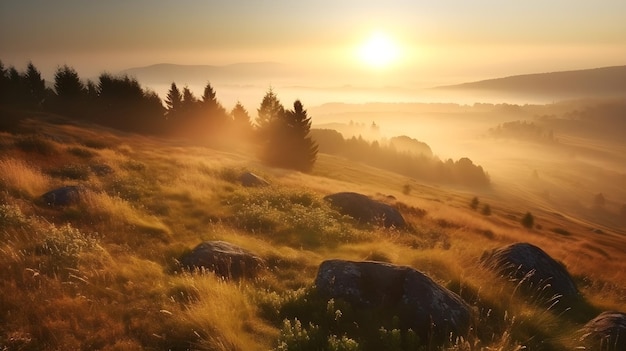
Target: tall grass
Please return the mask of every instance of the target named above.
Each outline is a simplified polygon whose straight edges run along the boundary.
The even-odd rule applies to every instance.
[[[33,198],[42,194],[50,189],[50,179],[35,167],[19,159],[12,158],[0,159],[0,186],[7,190]]]
[[[152,234],[157,238],[163,240],[167,240],[171,232],[168,226],[155,216],[146,213],[120,197],[116,196],[112,196],[104,192],[88,191],[87,189],[81,197],[81,201],[86,211],[92,220],[97,219],[115,228],[121,225],[128,225],[137,231]]]
[[[276,330],[259,318],[257,309],[247,292],[247,288],[241,283],[237,284],[229,283],[212,274],[193,275],[189,274],[184,274],[172,280],[175,292],[186,291],[184,307],[177,313],[172,313],[172,318],[193,332],[198,339],[191,344],[200,349],[211,350],[253,350],[260,349],[260,345],[265,344],[276,336]]]

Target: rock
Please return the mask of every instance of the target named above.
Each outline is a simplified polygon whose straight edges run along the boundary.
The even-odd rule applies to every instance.
[[[83,190],[83,188],[79,186],[66,186],[64,187],[58,188],[50,191],[42,195],[41,198],[47,205],[52,206],[67,206],[71,205],[76,204],[80,201],[80,195]]]
[[[249,172],[244,172],[239,178],[240,181],[243,186],[248,187],[268,186],[270,183],[256,174]]]
[[[327,201],[341,213],[350,216],[359,221],[374,223],[381,221],[385,227],[404,227],[406,223],[399,211],[390,205],[371,199],[364,195],[352,192],[342,192],[329,195],[323,198]]]
[[[448,338],[450,333],[459,336],[467,336],[471,320],[471,309],[459,296],[441,286],[422,273],[410,267],[370,261],[357,262],[340,260],[329,260],[323,262],[319,268],[315,283],[318,292],[324,298],[342,298],[356,308],[382,308],[389,309],[399,317],[402,328],[412,328],[422,340],[438,340],[442,342]]]
[[[551,304],[557,300],[575,301],[580,298],[578,290],[571,277],[563,265],[556,261],[538,247],[527,243],[516,243],[484,253],[481,260],[485,266],[501,275],[521,282],[521,286],[525,292],[537,298],[537,302],[547,302]],[[557,295],[558,299],[552,299]]]
[[[257,275],[258,272],[265,267],[265,262],[260,258],[248,251],[235,245],[222,241],[207,241],[200,244],[189,253],[185,255],[180,259],[180,263],[184,268],[192,270],[197,269],[205,269],[213,272],[222,277],[235,279],[244,278],[251,278]]]
[[[586,349],[595,350],[602,350],[611,351],[626,350],[626,314],[621,312],[611,311],[607,311],[602,313],[588,323],[579,331],[582,335],[579,341],[583,342]]]

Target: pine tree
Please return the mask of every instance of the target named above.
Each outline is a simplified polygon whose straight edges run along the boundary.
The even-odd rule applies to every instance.
[[[235,106],[230,113],[235,127],[238,131],[246,133],[250,132],[252,129],[252,125],[250,116],[248,112],[242,104],[238,101]]]
[[[318,147],[310,136],[311,120],[300,101],[296,100],[294,103],[294,108],[285,114],[286,122],[289,129],[289,133],[290,149],[288,149],[291,154],[289,158],[290,166],[298,170],[306,172],[311,170],[316,160]]]
[[[46,97],[46,93],[45,80],[41,78],[41,74],[35,67],[32,62],[29,62],[26,73],[23,78],[27,94],[27,102],[28,106],[36,108],[41,108]]]
[[[266,94],[263,99],[260,108],[256,111],[258,111],[258,116],[256,120],[256,126],[262,140],[267,138],[267,134],[272,124],[284,115],[284,108],[271,88]]]
[[[262,150],[261,156],[264,162],[272,166],[295,169],[306,172],[311,170],[316,160],[317,150],[317,146],[309,135],[310,131],[311,121],[303,107],[301,101],[295,101],[293,110],[286,111],[283,109],[275,109],[280,112],[273,116],[267,121],[266,134],[263,134],[266,138],[261,146]],[[275,106],[273,103],[268,106]]]
[[[55,92],[54,101],[52,107],[55,111],[77,117],[87,112],[83,110],[86,105],[86,99],[87,91],[83,83],[81,82],[77,72],[72,68],[66,65],[59,67],[55,73],[54,86]]]
[[[167,117],[170,118],[175,117],[181,110],[182,105],[183,101],[183,97],[180,91],[177,87],[173,81],[167,95],[165,100],[167,112],[166,113]]]
[[[222,129],[230,119],[226,110],[217,99],[215,90],[214,89],[208,81],[204,89],[200,104],[200,110],[203,118],[206,118],[208,127],[214,131],[217,129]]]
[[[181,113],[186,117],[193,117],[196,108],[198,103],[197,99],[190,90],[187,86],[184,86],[182,94],[181,109]]]

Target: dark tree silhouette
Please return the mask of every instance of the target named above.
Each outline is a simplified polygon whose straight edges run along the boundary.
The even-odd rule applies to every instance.
[[[8,69],[5,68],[4,64],[1,60],[0,63],[0,104],[3,104],[8,102],[10,100],[8,100],[10,92],[10,82],[9,73]]]
[[[239,132],[245,134],[250,134],[253,128],[250,115],[243,105],[238,101],[232,110],[230,114],[234,124],[235,129]]]
[[[270,165],[278,167],[295,169],[306,172],[311,170],[316,160],[317,152],[317,146],[310,136],[310,130],[311,122],[301,102],[295,100],[293,110],[286,111],[283,109],[274,109],[274,111],[280,111],[280,114],[270,117],[266,134],[267,138],[262,145],[261,157],[264,162]],[[270,106],[276,107],[276,105],[272,102]],[[275,97],[274,101],[278,101]]]
[[[26,100],[26,104],[30,107],[38,109],[42,108],[44,102],[46,97],[46,93],[45,80],[41,78],[41,74],[36,68],[32,62],[29,62],[26,73],[23,78],[27,94]]]
[[[286,124],[290,131],[289,136],[291,149],[290,156],[290,165],[295,169],[306,172],[311,170],[317,158],[318,146],[312,139],[310,135],[311,124],[311,120],[300,101],[296,99],[293,110],[285,112]]]
[[[144,91],[136,79],[132,79],[127,76],[115,77],[108,74],[102,74],[99,79],[98,90],[98,99],[101,112],[98,121],[105,125],[120,129],[138,132],[146,132],[153,133],[162,129],[164,110],[160,99],[156,93],[149,91]]]
[[[270,88],[263,99],[260,107],[258,110],[258,116],[256,120],[256,125],[261,141],[267,139],[269,131],[273,123],[284,115],[284,108],[271,88]]]
[[[231,120],[231,119],[226,110],[217,99],[215,90],[208,81],[204,89],[203,94],[199,103],[199,108],[201,116],[204,121],[204,123],[210,134],[216,134],[216,132],[224,130],[224,129]]]
[[[167,95],[165,101],[167,112],[166,117],[167,115],[168,119],[175,118],[178,113],[180,113],[183,102],[183,96],[178,88],[173,81]]]
[[[207,114],[218,117],[222,117],[227,115],[226,111],[223,106],[219,102],[216,97],[216,93],[214,89],[208,81],[206,86],[205,86],[201,100],[202,111]]]
[[[184,86],[182,94],[182,101],[181,106],[182,114],[186,117],[190,117],[194,114],[196,106],[197,106],[198,102],[197,98],[196,98],[187,86]]]
[[[85,91],[85,86],[80,80],[78,73],[72,68],[66,65],[58,68],[55,74],[55,81],[54,85],[57,96],[65,98],[75,98],[73,99],[81,98]]]
[[[87,94],[87,90],[85,86],[80,80],[78,73],[72,68],[66,65],[59,67],[55,74],[55,80],[54,87],[56,95],[50,105],[50,107],[53,111],[75,117],[82,117],[89,113],[85,110]]]

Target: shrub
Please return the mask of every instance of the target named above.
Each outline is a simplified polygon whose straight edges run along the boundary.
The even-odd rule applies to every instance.
[[[22,212],[19,207],[6,204],[2,204],[0,207],[0,228],[19,227],[25,227],[29,225],[30,221]],[[0,230],[0,235],[3,234]]]
[[[35,152],[47,156],[51,156],[57,154],[58,152],[54,144],[48,140],[42,137],[40,137],[33,135],[29,135],[31,136],[26,136],[19,139],[14,144],[20,149],[27,152]]]
[[[477,209],[479,205],[479,201],[478,197],[474,197],[471,201],[470,203],[470,207],[474,210],[476,210]]]
[[[97,154],[85,148],[77,147],[69,147],[67,150],[69,153],[78,157],[88,159],[93,157]]]
[[[112,146],[109,143],[101,140],[84,140],[83,145],[89,148],[96,149],[102,149],[109,148]]]
[[[521,224],[526,228],[531,229],[534,227],[534,216],[529,212],[527,212],[521,220]]]
[[[488,216],[492,213],[490,205],[486,204],[485,204],[482,209],[481,213],[486,216]]]
[[[74,268],[77,266],[79,257],[82,252],[88,250],[92,250],[98,248],[98,241],[96,235],[86,234],[68,224],[60,227],[52,225],[46,233],[40,248],[40,252],[49,255],[51,268],[55,271],[62,268]]]
[[[55,177],[68,179],[75,180],[87,180],[90,174],[90,170],[88,166],[80,164],[70,164],[58,169],[54,169],[49,172],[51,176]]]
[[[331,246],[339,243],[357,239],[358,235],[350,225],[348,220],[331,209],[318,195],[305,191],[293,191],[269,187],[253,189],[243,189],[235,192],[223,201],[226,205],[230,205],[234,213],[232,221],[236,226],[254,233],[273,233],[272,238],[300,246],[311,247],[319,246],[323,244]]]

